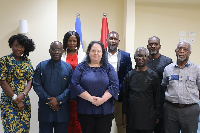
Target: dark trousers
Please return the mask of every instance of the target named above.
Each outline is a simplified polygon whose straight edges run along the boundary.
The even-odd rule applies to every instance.
[[[53,129],[54,129],[54,133],[67,133],[68,123],[69,122],[39,122],[39,133],[53,133]]]
[[[159,118],[159,122],[155,125],[154,132],[155,133],[165,133],[164,130],[164,125],[163,118]]]
[[[163,111],[163,106],[165,102],[165,94],[166,88],[162,87],[161,88],[161,94],[160,109],[160,115],[158,116],[159,118],[159,122],[155,125],[154,132],[155,133],[165,133],[164,120],[164,115],[163,117],[164,114],[163,113],[164,109]]]
[[[126,133],[153,133],[153,130],[141,130],[129,128],[126,128]]]
[[[164,119],[165,129],[165,133],[180,133],[181,130],[181,133],[197,133],[198,126],[199,114],[199,105],[197,104],[182,108],[175,107],[172,105],[168,103],[165,103],[164,106],[164,113],[165,121]]]
[[[102,115],[92,115],[82,114],[78,114],[78,116],[82,129],[82,133],[110,133],[111,131],[112,121],[114,116],[112,115],[114,114]]]

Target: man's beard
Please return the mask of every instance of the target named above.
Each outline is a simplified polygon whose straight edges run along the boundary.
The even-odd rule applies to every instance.
[[[159,52],[157,51],[150,51],[151,56],[152,55],[155,55]]]
[[[183,58],[182,56],[182,58],[178,56],[178,60],[180,61],[184,61],[186,58],[185,54]]]
[[[109,50],[113,51],[117,49],[117,47],[115,46],[111,46],[110,45]]]

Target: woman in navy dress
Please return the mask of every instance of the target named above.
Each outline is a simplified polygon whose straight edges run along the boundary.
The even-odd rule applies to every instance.
[[[71,98],[77,98],[77,108],[78,116],[82,129],[82,133],[110,133],[111,129],[114,109],[114,99],[118,100],[119,83],[117,74],[112,65],[108,63],[107,58],[107,53],[104,49],[104,45],[99,41],[92,41],[89,45],[86,54],[86,59],[83,63],[78,64],[72,76],[71,87]]]

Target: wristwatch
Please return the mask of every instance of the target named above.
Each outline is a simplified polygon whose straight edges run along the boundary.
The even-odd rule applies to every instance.
[[[17,95],[15,93],[12,98],[12,100],[16,99],[17,97]]]

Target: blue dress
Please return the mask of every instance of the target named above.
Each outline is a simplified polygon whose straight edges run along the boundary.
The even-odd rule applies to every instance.
[[[81,114],[104,114],[102,115],[110,114],[114,112],[114,99],[118,100],[119,84],[118,77],[116,72],[111,64],[107,63],[107,65],[105,66],[95,67],[91,67],[85,62],[81,62],[83,63],[78,64],[72,76],[71,85],[71,92],[70,94],[71,98],[77,98],[77,112]],[[79,95],[85,91],[87,91],[90,95],[100,97],[102,97],[107,89],[112,96],[112,98],[111,98],[100,106],[96,106],[94,105],[90,102],[79,97],[78,95]]]
[[[1,117],[3,126],[5,133],[25,133],[29,132],[30,125],[31,111],[31,107],[30,100],[28,95],[26,95],[24,100],[23,102],[25,106],[25,110],[18,110],[17,106],[7,94],[2,90],[1,97],[1,101],[0,105],[1,111]],[[12,89],[14,93],[18,95],[24,91],[27,81],[31,80],[33,77],[34,72],[33,68],[29,59],[27,58],[19,62],[14,59],[12,55],[13,54],[11,54],[0,58],[0,80],[3,80],[7,82]]]

